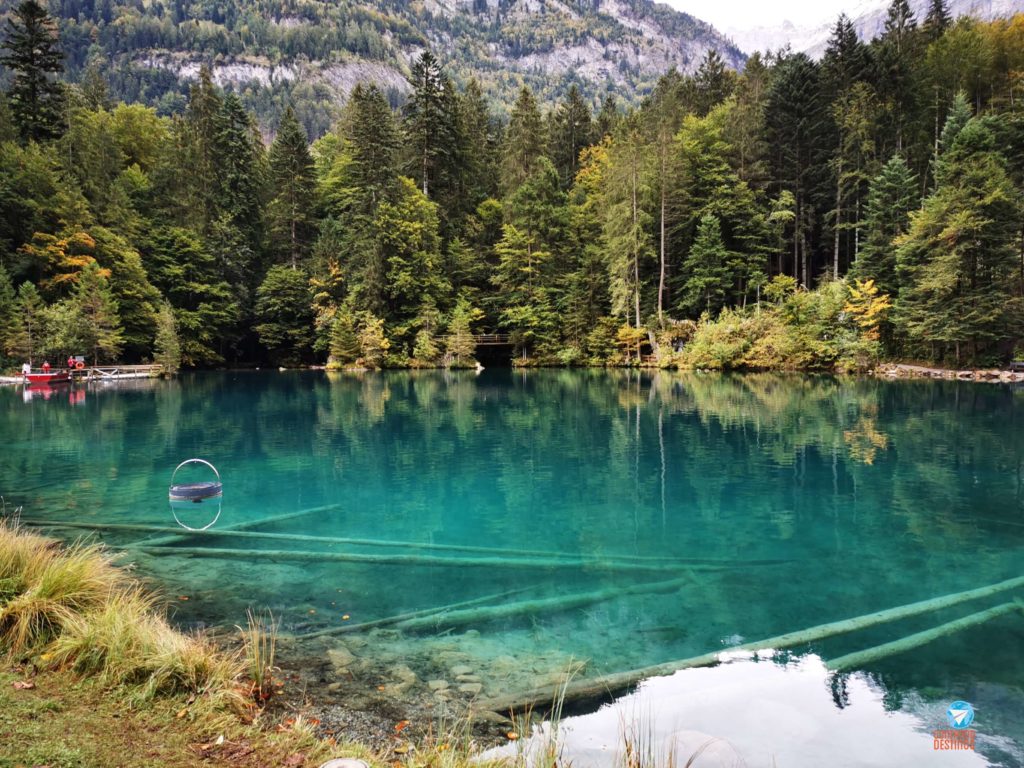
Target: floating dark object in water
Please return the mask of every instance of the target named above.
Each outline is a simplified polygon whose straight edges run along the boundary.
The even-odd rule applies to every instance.
[[[174,471],[169,489],[169,497],[171,501],[185,501],[200,502],[206,499],[222,497],[223,487],[219,473],[211,463],[202,459],[194,458],[181,462]],[[188,483],[175,484],[174,480],[179,470],[186,465],[194,463],[201,464],[210,468],[216,476],[216,480]]]
[[[169,498],[173,501],[190,501],[196,503],[208,499],[222,496],[223,490],[221,481],[206,481],[204,482],[172,485],[169,490]]]

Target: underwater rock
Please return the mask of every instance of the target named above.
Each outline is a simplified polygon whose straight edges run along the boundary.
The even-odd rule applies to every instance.
[[[327,655],[330,662],[336,673],[341,674],[345,672],[357,658],[344,646],[337,646],[327,651]]]
[[[418,681],[418,676],[406,665],[400,664],[393,667],[389,670],[389,676],[396,681],[386,687],[386,691],[392,695],[401,696],[405,695]]]
[[[474,674],[460,674],[456,676],[456,681],[462,683],[470,683],[481,682],[480,677]]]
[[[483,689],[482,683],[477,682],[475,683],[464,683],[458,687],[458,691],[465,694],[476,695],[480,693]]]
[[[457,665],[450,669],[451,674],[457,678],[461,675],[467,675],[471,674],[475,671],[472,667],[464,665]]]
[[[447,680],[441,679],[436,679],[427,681],[428,688],[434,691],[440,691],[448,688],[450,684]]]

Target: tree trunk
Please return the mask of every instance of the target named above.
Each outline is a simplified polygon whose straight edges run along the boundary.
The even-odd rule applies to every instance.
[[[666,228],[665,224],[666,206],[665,175],[664,161],[662,167],[662,175],[660,209],[660,267],[658,297],[658,321],[660,327],[664,327],[663,316],[663,302],[666,274]]]
[[[800,259],[799,255],[800,233],[800,228],[801,200],[799,194],[796,199],[794,221],[793,244],[793,252],[794,264],[793,262],[794,277],[797,283],[800,284]]]
[[[840,230],[842,207],[842,162],[840,161],[837,171],[836,201],[834,227],[833,264],[833,280],[839,280]],[[840,152],[842,151],[842,147],[840,147]]]
[[[634,158],[634,164],[632,170],[632,220],[634,236],[633,240],[634,250],[634,288],[635,310],[635,327],[639,329],[641,325],[640,316],[639,269],[639,249],[636,242],[636,237],[638,217],[637,182],[637,171]],[[638,345],[638,362],[639,360],[639,343]]]

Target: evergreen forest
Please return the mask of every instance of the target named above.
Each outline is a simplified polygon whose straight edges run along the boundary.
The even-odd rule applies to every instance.
[[[416,58],[402,104],[370,82],[356,86],[328,132],[313,137],[288,106],[269,142],[237,93],[219,89],[203,68],[180,109],[167,116],[144,104],[116,102],[103,75],[92,71],[72,85],[58,25],[35,0],[24,0],[5,20],[0,60],[8,85],[0,101],[0,354],[4,368],[82,353],[92,361],[159,361],[170,369],[248,364],[419,367],[474,365],[475,333],[506,334],[516,365],[650,365],[708,369],[864,370],[881,358],[925,360],[948,365],[995,365],[1013,358],[1024,321],[1024,15],[992,22],[950,19],[942,0],[917,20],[904,0],[893,0],[881,37],[862,43],[845,15],[838,19],[821,62],[791,51],[752,55],[736,73],[712,50],[692,76],[666,71],[646,98],[610,94],[596,110],[575,86],[556,101],[543,101],[528,86],[500,110],[480,80],[457,84],[430,50]]]

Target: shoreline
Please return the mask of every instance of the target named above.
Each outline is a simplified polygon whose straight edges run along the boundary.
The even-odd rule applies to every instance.
[[[1006,369],[952,369],[902,363],[879,363],[872,372],[873,377],[889,380],[912,379],[920,379],[975,382],[980,383],[1015,383],[1024,382],[1024,371],[1013,371]]]

